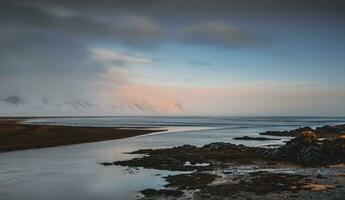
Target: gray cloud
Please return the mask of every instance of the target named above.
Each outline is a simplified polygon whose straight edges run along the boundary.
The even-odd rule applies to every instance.
[[[125,44],[134,47],[142,47],[155,46],[166,34],[159,24],[148,18],[131,16],[119,16],[109,21],[103,20],[93,16],[78,15],[65,9],[58,9],[30,4],[23,1],[12,1],[8,3],[4,2],[0,8],[0,90],[4,95],[14,93],[32,97],[38,95],[44,96],[79,95],[83,94],[91,96],[97,86],[95,82],[99,81],[111,66],[101,60],[94,59],[93,54],[89,49],[95,46],[105,44]],[[117,51],[116,60],[126,67],[128,62],[132,64],[151,61],[135,57]],[[119,73],[113,79],[123,79]],[[119,81],[112,83],[116,85]]]
[[[15,105],[17,105],[25,102],[18,96],[9,96],[5,98],[1,101]]]
[[[90,53],[87,48],[96,44],[103,45],[120,44],[140,48],[145,48],[155,46],[166,41],[171,42],[178,42],[194,45],[213,45],[223,47],[247,47],[260,46],[269,43],[269,39],[262,37],[255,33],[240,29],[231,23],[231,17],[241,17],[240,13],[251,16],[253,11],[266,13],[275,12],[297,12],[301,11],[318,13],[331,12],[333,16],[341,16],[340,11],[344,11],[344,1],[335,0],[330,3],[325,0],[292,0],[288,1],[266,0],[259,1],[249,0],[220,0],[216,1],[204,0],[175,1],[159,0],[143,0],[139,2],[128,0],[117,0],[113,1],[107,0],[92,1],[72,0],[2,0],[0,10],[0,72],[4,73],[10,71],[36,69],[61,72],[65,71],[83,73],[92,73],[103,70],[102,64],[89,59]],[[212,17],[212,22],[205,22],[205,18],[209,21]],[[219,21],[221,18],[224,22]]]
[[[212,44],[223,46],[252,44],[252,38],[247,34],[225,27],[214,25],[202,27],[194,22],[186,22],[160,15],[151,10],[151,6],[161,10],[169,9],[157,1],[147,1],[147,4],[140,4],[126,3],[122,1],[101,1],[95,5],[91,2],[65,1],[8,1],[4,0],[0,9],[0,76],[2,84],[7,84],[4,77],[12,83],[6,91],[17,88],[24,88],[35,83],[36,87],[42,88],[37,80],[41,79],[42,85],[54,86],[57,92],[61,90],[53,82],[43,83],[48,80],[54,79],[56,84],[60,79],[63,85],[83,84],[79,81],[91,82],[107,71],[108,64],[99,60],[94,59],[90,47],[96,45],[116,45],[120,44],[138,48],[144,48],[156,46],[166,41],[176,42],[176,31],[179,37],[177,41],[192,44]],[[110,60],[122,66],[127,66],[123,60]],[[177,31],[183,27],[188,27],[181,33]],[[130,58],[120,53],[116,57],[122,57]],[[178,22],[177,26],[170,26],[172,22]],[[54,77],[46,78],[47,74]],[[141,59],[140,62],[148,62]],[[75,86],[70,88],[81,88]],[[210,28],[216,30],[206,30]],[[225,34],[220,32],[225,30]],[[107,12],[110,8],[111,12]]]
[[[183,29],[180,33],[180,38],[179,38],[182,42],[194,44],[201,44],[221,46],[227,47],[250,46],[256,45],[260,45],[264,44],[264,40],[257,37],[246,32],[240,30],[226,23],[222,22],[206,22],[194,24]]]
[[[114,12],[112,11],[127,13],[133,12],[137,13],[166,14],[172,14],[176,15],[177,10],[181,14],[187,14],[191,12],[195,14],[208,12],[213,14],[218,13],[241,12],[245,11],[252,12],[250,11],[261,12],[333,12],[342,13],[344,10],[344,1],[340,0],[332,0],[331,4],[328,0],[259,0],[261,1],[253,0],[173,0],[175,1],[167,0],[141,0],[140,2],[133,0],[101,0],[95,1],[73,0],[27,0],[23,1],[18,1],[26,4],[41,5],[52,8],[62,8],[69,9],[80,12],[88,12],[92,11],[107,12]]]
[[[107,43],[111,42],[123,44],[133,47],[149,47],[174,39],[168,35],[185,26],[193,26],[187,32],[198,33],[198,29],[202,32],[201,35],[206,32],[216,37],[208,37],[200,36],[196,38],[186,35],[182,37],[188,42],[199,43],[203,41],[208,42],[221,42],[241,44],[248,44],[263,38],[253,38],[252,34],[231,28],[221,29],[221,25],[204,25],[204,28],[213,28],[217,30],[202,30],[200,23],[211,19],[216,22],[220,19],[228,21],[235,19],[242,19],[243,15],[256,21],[256,13],[271,21],[273,17],[278,18],[282,15],[288,15],[307,14],[322,15],[326,13],[331,16],[342,20],[345,12],[345,2],[341,0],[335,0],[330,3],[326,0],[264,0],[260,1],[254,0],[191,0],[187,1],[177,0],[173,1],[163,0],[143,0],[139,2],[128,0],[118,0],[112,1],[108,0],[90,1],[75,0],[71,1],[63,0],[3,0],[0,9],[0,26],[7,30],[12,29],[20,29],[16,31],[39,31],[62,35],[76,39],[84,39],[88,42],[96,42]],[[227,36],[223,36],[219,33],[222,29],[227,32]],[[7,33],[7,37],[15,35]]]
[[[91,54],[83,45],[73,40],[70,40],[63,37],[48,35],[50,34],[34,33],[24,34],[19,36],[14,40],[0,43],[0,72],[5,73],[23,71],[30,71],[31,73],[40,72],[51,72],[62,73],[67,72],[73,74],[87,72],[85,73],[98,71],[102,68],[100,65],[89,58]]]
[[[65,14],[60,10],[58,11],[54,8],[50,8],[46,6],[41,6],[45,4],[29,4],[27,1],[26,4],[20,4],[10,3],[6,6],[2,6],[0,9],[0,26],[8,32],[2,31],[2,38],[11,36],[13,38],[13,33],[22,32],[32,32],[34,31],[60,35],[78,40],[85,39],[85,41],[93,40],[97,42],[109,42],[120,43],[139,47],[144,46],[155,45],[161,41],[167,33],[164,28],[150,18],[130,15],[113,15],[107,20],[102,19],[98,16],[93,15],[89,13],[88,15],[69,14]],[[68,13],[68,11],[63,12]]]
[[[124,16],[126,17],[121,17],[114,22],[115,26],[113,30],[114,37],[116,37],[125,43],[130,45],[135,46],[139,45],[144,46],[150,45],[151,46],[161,42],[166,38],[168,33],[166,29],[162,26],[156,22],[149,18],[141,16]]]

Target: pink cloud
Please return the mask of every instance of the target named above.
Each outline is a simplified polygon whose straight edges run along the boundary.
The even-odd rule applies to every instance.
[[[157,86],[141,84],[130,84],[121,86],[116,93],[117,98],[121,99],[121,101],[140,102],[147,102],[158,107],[166,107],[177,108],[180,104],[184,109],[183,114],[192,115],[196,114],[205,115],[215,114],[220,115],[251,115],[255,114],[259,115],[263,114],[268,115],[295,115],[301,114],[306,115],[315,115],[319,111],[321,116],[323,111],[335,109],[345,98],[344,91],[337,89],[329,90],[331,89],[313,87],[303,84],[291,84],[265,83],[263,84],[242,85],[223,87],[212,87],[206,88],[190,87],[168,86]],[[333,102],[332,106],[324,102]]]

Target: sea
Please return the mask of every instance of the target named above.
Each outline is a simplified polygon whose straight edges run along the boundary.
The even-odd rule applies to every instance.
[[[266,137],[277,138],[281,140],[265,141],[247,141],[233,140],[234,137],[245,136],[258,136],[260,132],[272,130],[288,130],[308,126],[315,128],[325,125],[345,124],[345,117],[216,117],[212,116],[194,117],[152,117],[148,116],[134,117],[99,117],[35,118],[24,121],[23,123],[77,126],[106,127],[164,129],[165,131],[123,139],[73,145],[0,153],[0,200],[43,199],[60,200],[93,199],[114,200],[138,199],[141,195],[138,191],[149,188],[160,189],[165,183],[164,176],[182,173],[169,171],[138,168],[132,168],[117,166],[103,166],[99,163],[130,159],[141,155],[126,154],[139,149],[156,148],[164,148],[187,144],[200,146],[214,142],[226,142],[251,146],[261,146],[283,144],[290,137]]]

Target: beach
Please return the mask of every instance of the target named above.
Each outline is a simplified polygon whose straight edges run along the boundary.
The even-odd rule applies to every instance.
[[[27,118],[0,118],[0,152],[39,148],[66,145],[85,143],[102,141],[120,139],[156,132],[165,130],[162,129],[158,130],[139,128],[125,128],[103,127],[70,126],[56,125],[44,125],[24,124],[20,123]]]

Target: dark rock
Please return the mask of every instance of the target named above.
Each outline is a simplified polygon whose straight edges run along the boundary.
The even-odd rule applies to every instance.
[[[165,177],[168,184],[164,186],[166,187],[170,187],[177,188],[180,190],[196,189],[201,188],[206,186],[215,180],[215,179],[220,177],[220,176],[212,174],[197,172],[196,173],[186,174],[182,174],[170,176]]]
[[[165,177],[168,184],[164,186],[166,188],[161,190],[148,189],[141,191],[148,198],[152,197],[165,200],[167,196],[178,197],[182,195],[182,191],[187,190],[194,190],[193,199],[210,199],[214,200],[223,199],[233,199],[237,198],[242,199],[249,199],[249,197],[257,197],[253,199],[271,199],[269,195],[273,193],[278,194],[284,192],[285,198],[283,199],[290,199],[291,196],[299,199],[298,192],[302,190],[306,191],[311,190],[305,185],[315,184],[319,184],[309,177],[304,175],[284,173],[274,173],[263,171],[256,172],[252,172],[247,174],[234,177],[230,181],[219,184],[210,184],[215,180],[221,176],[205,173],[196,172],[188,174],[182,174]],[[173,188],[173,190],[169,190],[169,188]]]
[[[178,147],[174,147],[172,148],[176,148],[188,150],[192,150],[197,149],[197,147],[192,145],[183,145]]]
[[[329,162],[329,160],[326,154],[322,151],[322,147],[321,147],[317,145],[307,145],[309,146],[302,147],[300,151],[298,152],[297,157],[297,162],[302,164],[309,165],[316,165],[325,164]]]
[[[235,148],[236,146],[236,145],[229,143],[220,142],[216,142],[214,143],[213,143],[206,145],[203,146],[202,149],[207,150],[215,150],[224,149]]]
[[[331,126],[327,125],[325,126],[316,128],[315,131],[323,137],[335,137],[337,136],[345,133],[345,125]]]
[[[345,139],[341,138],[336,138],[338,139],[330,140],[325,140],[323,144],[323,150],[328,153],[327,154],[330,160],[331,160],[336,163],[341,162],[345,162]]]
[[[332,126],[328,125],[320,127],[319,127],[314,130],[312,128],[308,127],[299,128],[294,130],[288,131],[269,131],[261,133],[259,134],[262,135],[283,136],[287,136],[294,137],[301,135],[304,132],[308,131],[312,131],[316,133],[317,137],[328,138],[335,138],[342,134],[345,134],[345,124],[343,125],[338,125]]]
[[[191,171],[195,170],[200,171],[211,170],[215,168],[220,167],[225,163],[247,164],[251,164],[258,161],[262,161],[263,158],[256,151],[257,148],[248,147],[243,145],[236,145],[229,143],[224,143],[219,142],[215,143],[212,143],[199,148],[194,146],[186,145],[172,148],[162,149],[149,149],[136,151],[135,153],[145,154],[148,156],[125,161],[117,161],[113,163],[117,165],[135,167],[141,167],[175,171]],[[201,166],[196,163],[207,163],[210,165]],[[184,165],[187,161],[192,165]]]
[[[258,150],[259,154],[274,160],[283,161],[288,161],[298,163],[304,165],[322,165],[343,162],[345,162],[345,139],[340,138],[332,139],[318,140],[315,133],[310,131],[302,132],[301,135],[289,141],[283,146],[276,149],[270,149]]]
[[[295,137],[301,135],[302,132],[307,131],[313,131],[313,129],[309,127],[302,127],[304,128],[299,128],[294,130],[288,131],[267,131],[259,134],[261,135],[265,135],[278,136],[282,136]]]
[[[293,193],[298,191],[303,190],[303,185],[308,183],[305,176],[299,175],[279,173],[259,172],[254,172],[247,175],[240,177],[238,183],[228,183],[216,185],[208,185],[205,187],[199,187],[200,191],[196,193],[197,197],[202,197],[208,195],[215,198],[211,199],[233,199],[237,195],[243,192],[248,193],[252,193],[256,195],[262,195],[260,199],[266,199],[264,195],[275,192],[289,191]],[[242,199],[247,199],[245,198],[239,198]]]
[[[321,179],[325,179],[327,178],[323,175],[319,173],[320,174],[317,174],[316,178]]]
[[[103,162],[101,163],[100,164],[100,165],[107,166],[113,165],[113,163],[111,162]]]
[[[276,140],[280,140],[278,139],[272,138],[260,137],[256,137],[245,136],[241,137],[236,137],[232,139],[237,140],[254,140],[261,141]]]
[[[183,193],[182,191],[178,190],[174,190],[162,189],[158,190],[152,189],[147,189],[140,191],[144,196],[145,194],[145,197],[169,197],[167,196],[177,197],[181,196]]]
[[[125,161],[118,161],[111,163],[100,163],[103,165],[117,165],[135,167],[140,167],[176,171],[203,171],[217,169],[232,165],[249,164],[275,162],[290,162],[300,164],[306,166],[319,166],[338,163],[345,162],[345,138],[342,136],[335,139],[330,139],[318,140],[319,134],[309,128],[302,129],[298,129],[299,135],[282,146],[270,149],[255,147],[250,147],[242,145],[237,145],[229,143],[218,142],[209,144],[202,147],[198,147],[190,145],[185,145],[172,148],[160,149],[146,149],[133,152],[134,153],[146,154],[147,156]],[[198,163],[207,163],[207,165],[195,165]],[[191,165],[184,165],[187,161]],[[302,130],[306,131],[300,132]]]
[[[320,159],[325,157],[319,153],[322,151],[319,148],[317,144],[317,140],[316,139],[307,137],[299,136],[289,141],[283,146],[277,149],[275,149],[271,150],[271,153],[266,153],[266,155],[271,156],[272,159],[276,159],[282,161],[290,161],[306,165],[309,165],[320,162],[324,162],[324,160]]]

